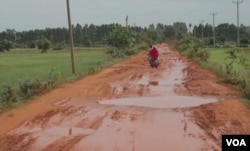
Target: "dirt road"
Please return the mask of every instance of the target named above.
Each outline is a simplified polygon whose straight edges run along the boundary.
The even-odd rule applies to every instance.
[[[220,150],[221,146],[221,134],[250,134],[250,109],[239,100],[241,93],[222,85],[216,83],[217,78],[212,72],[202,69],[197,65],[189,61],[170,48],[167,44],[159,45],[161,64],[158,69],[150,68],[147,62],[146,52],[142,52],[111,67],[105,69],[99,73],[70,84],[65,84],[38,98],[32,102],[24,106],[6,113],[0,114],[0,150],[3,151],[153,151],[151,150],[164,151],[169,150],[176,151],[183,150],[202,151]]]

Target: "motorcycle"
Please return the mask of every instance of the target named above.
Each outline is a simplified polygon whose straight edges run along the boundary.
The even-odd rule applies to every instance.
[[[151,58],[149,62],[151,67],[154,68],[154,67],[157,68],[159,68],[157,67],[161,64],[160,63],[158,58]]]

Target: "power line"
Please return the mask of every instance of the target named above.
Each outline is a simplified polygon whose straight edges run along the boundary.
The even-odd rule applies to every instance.
[[[116,18],[119,19],[123,18],[125,16],[118,16],[118,13],[114,12],[111,11],[102,6],[93,0],[89,0],[90,2],[98,8],[102,10],[108,14],[110,16],[111,14],[111,16]],[[127,22],[128,24],[128,18],[126,15],[126,26],[125,24],[126,28],[128,26]]]
[[[112,12],[107,9],[103,7],[93,0],[88,0],[97,7],[101,9],[107,13],[113,15],[117,16],[116,15],[118,14]]]

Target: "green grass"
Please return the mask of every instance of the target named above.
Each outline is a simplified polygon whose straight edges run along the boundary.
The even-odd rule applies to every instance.
[[[230,51],[232,48],[220,48],[218,49],[209,49],[210,55],[209,59],[207,60],[207,64],[212,67],[215,68],[219,68],[223,67],[224,68],[226,64],[227,64],[232,60],[226,57],[230,56],[226,52]],[[240,62],[239,56],[244,57],[246,59],[246,63],[250,64],[250,55],[249,50],[241,50],[240,53],[237,53],[237,57],[238,56],[234,64],[233,65],[233,70],[236,71],[240,71],[245,74],[244,68]]]
[[[8,84],[14,86],[18,85],[19,80],[29,79],[42,78],[43,76],[47,76],[49,71],[53,68],[61,74],[61,78],[65,80],[73,77],[71,67],[71,59],[70,52],[66,50],[60,51],[49,51],[49,53],[41,53],[37,50],[33,49],[26,49],[28,50],[20,49],[15,49],[8,53],[0,53],[0,86],[4,84]],[[105,53],[105,49],[103,48],[88,49],[84,48],[75,48],[75,59],[76,69],[77,73],[83,75],[88,74],[89,70],[98,67],[98,66],[107,64],[109,61],[109,57]]]

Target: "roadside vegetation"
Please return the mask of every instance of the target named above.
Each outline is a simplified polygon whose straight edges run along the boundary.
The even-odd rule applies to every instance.
[[[203,63],[203,65],[213,69],[215,71],[220,74],[223,78],[218,82],[229,84],[241,90],[243,93],[246,99],[250,100],[250,49],[242,48],[218,48],[210,50],[210,56],[211,56],[206,63]]]
[[[212,48],[209,44],[208,40],[203,40],[194,37],[188,34],[186,37],[180,40],[175,39],[171,41],[172,46],[178,50],[184,55],[196,62],[200,64],[204,67],[212,70],[220,76],[220,80],[218,82],[222,83],[227,84],[242,91],[246,99],[250,100],[250,49],[245,45],[239,48],[232,44],[220,45],[216,45],[216,48]]]

